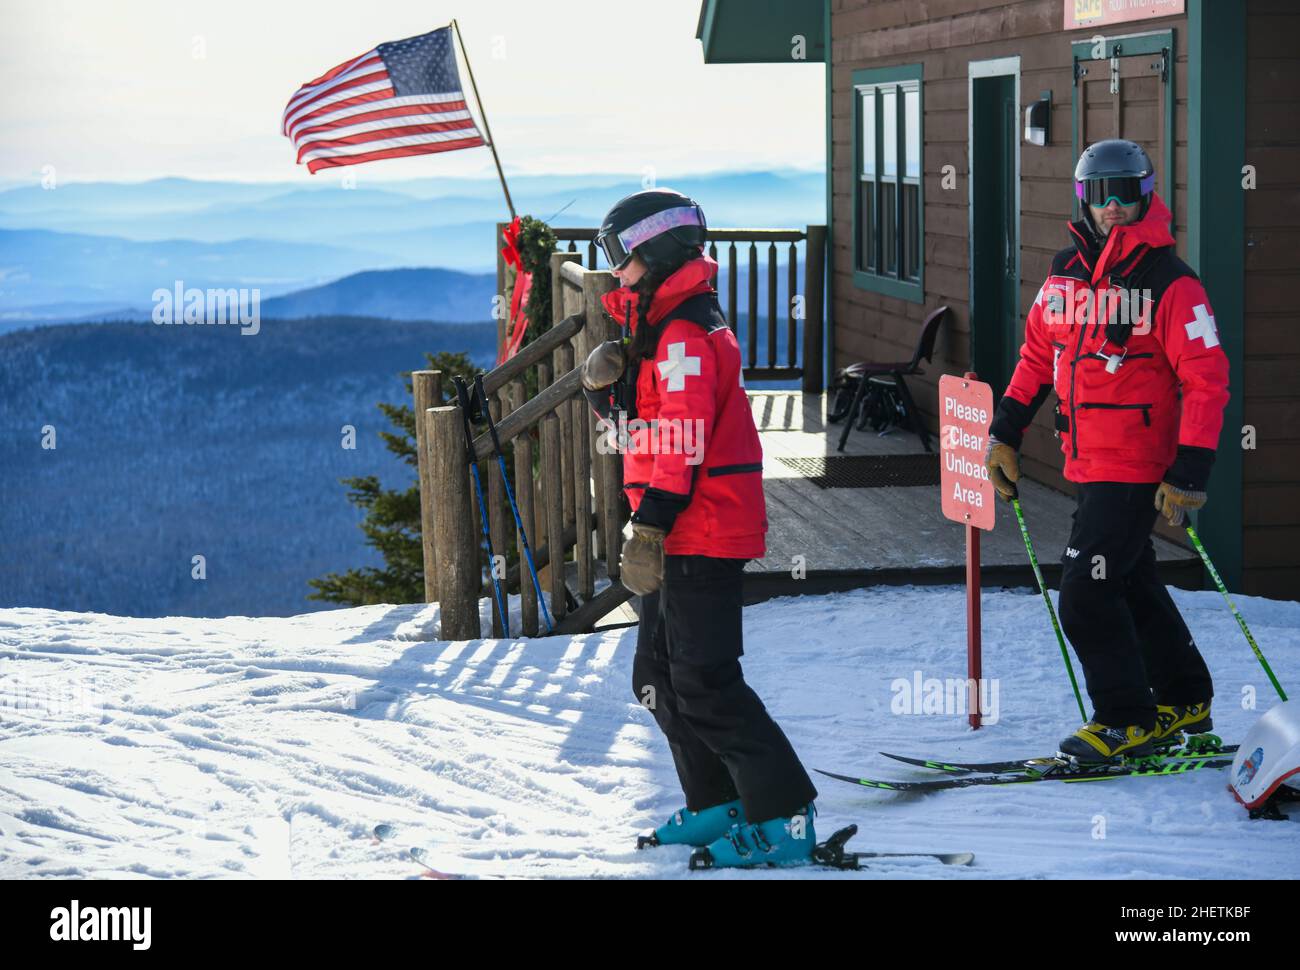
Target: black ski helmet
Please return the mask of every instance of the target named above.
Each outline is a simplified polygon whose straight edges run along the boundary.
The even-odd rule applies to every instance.
[[[702,208],[689,197],[669,189],[651,189],[638,192],[621,199],[607,213],[594,240],[605,253],[611,268],[622,268],[634,254],[641,257],[651,274],[662,276],[672,272],[686,262],[700,255],[705,245],[707,226]]]
[[[1144,218],[1149,208],[1155,184],[1155,172],[1153,163],[1145,150],[1135,142],[1121,139],[1107,139],[1088,146],[1079,157],[1074,173],[1076,196],[1081,201],[1084,219],[1093,230],[1097,230],[1089,206],[1104,207],[1112,197],[1126,205],[1141,202],[1138,219]]]

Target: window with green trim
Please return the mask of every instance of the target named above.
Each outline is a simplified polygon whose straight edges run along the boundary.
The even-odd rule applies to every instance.
[[[923,266],[922,113],[920,64],[854,72],[854,133],[856,168],[854,184],[854,280],[862,287],[921,300]]]

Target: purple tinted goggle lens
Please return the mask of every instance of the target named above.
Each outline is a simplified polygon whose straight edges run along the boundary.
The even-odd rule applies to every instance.
[[[1112,199],[1126,206],[1135,204],[1141,201],[1143,197],[1153,191],[1155,183],[1155,174],[1142,177],[1110,177],[1076,182],[1076,197],[1092,206],[1103,207]]]
[[[598,236],[596,242],[601,246],[612,269],[622,269],[630,259],[636,247],[651,238],[671,229],[686,226],[704,226],[704,221],[698,205],[691,204],[666,209],[646,217],[625,229],[621,233]]]

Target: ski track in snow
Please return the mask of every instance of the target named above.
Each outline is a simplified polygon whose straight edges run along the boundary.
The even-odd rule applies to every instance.
[[[421,878],[406,849],[422,846],[432,866],[451,872],[508,877],[687,878],[685,847],[636,852],[634,835],[664,820],[682,800],[665,741],[630,691],[635,629],[529,640],[435,641],[437,606],[369,606],[286,618],[142,619],[19,608],[0,610],[0,878],[175,877]],[[963,713],[894,714],[894,680],[965,678],[964,590],[956,587],[895,587],[770,601],[747,609],[745,671],[809,767],[898,781],[938,776],[881,758],[877,751],[975,761],[1046,753],[1077,724],[1077,711],[1041,599],[1029,591],[984,591],[985,676],[998,679],[998,722],[973,733]],[[798,870],[696,873],[688,878],[1292,878],[1300,865],[1300,820],[1251,822],[1227,791],[1227,772],[1206,771],[1182,777],[949,791],[921,796],[865,790],[817,775],[820,838],[850,821],[861,827],[850,847],[865,851],[975,851],[976,865],[963,869],[920,860],[880,861],[857,873]],[[1216,677],[1216,733],[1235,742],[1276,698],[1217,592],[1172,591]],[[1300,604],[1240,596],[1235,599],[1282,683],[1300,691]],[[370,833],[383,821],[397,832],[381,844]],[[1257,691],[1257,711],[1242,709],[1247,690]]]

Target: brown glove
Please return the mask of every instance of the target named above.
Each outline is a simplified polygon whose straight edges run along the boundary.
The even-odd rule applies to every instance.
[[[624,586],[634,594],[643,596],[657,591],[662,584],[664,571],[663,544],[666,533],[662,528],[635,522],[632,527],[632,535],[625,543],[622,549],[620,565],[620,578]]]
[[[1187,511],[1193,511],[1205,506],[1208,494],[1202,490],[1185,490],[1162,481],[1155,492],[1154,504],[1157,511],[1164,514],[1170,525],[1175,527],[1183,525]]]
[[[1020,466],[1018,450],[990,436],[989,441],[989,448],[986,454],[986,464],[990,479],[1000,498],[1007,502],[1018,497],[1017,483],[1020,476]]]
[[[609,386],[619,379],[626,367],[627,359],[622,342],[617,340],[608,340],[597,346],[590,354],[582,366],[582,385],[586,390],[597,391]]]

